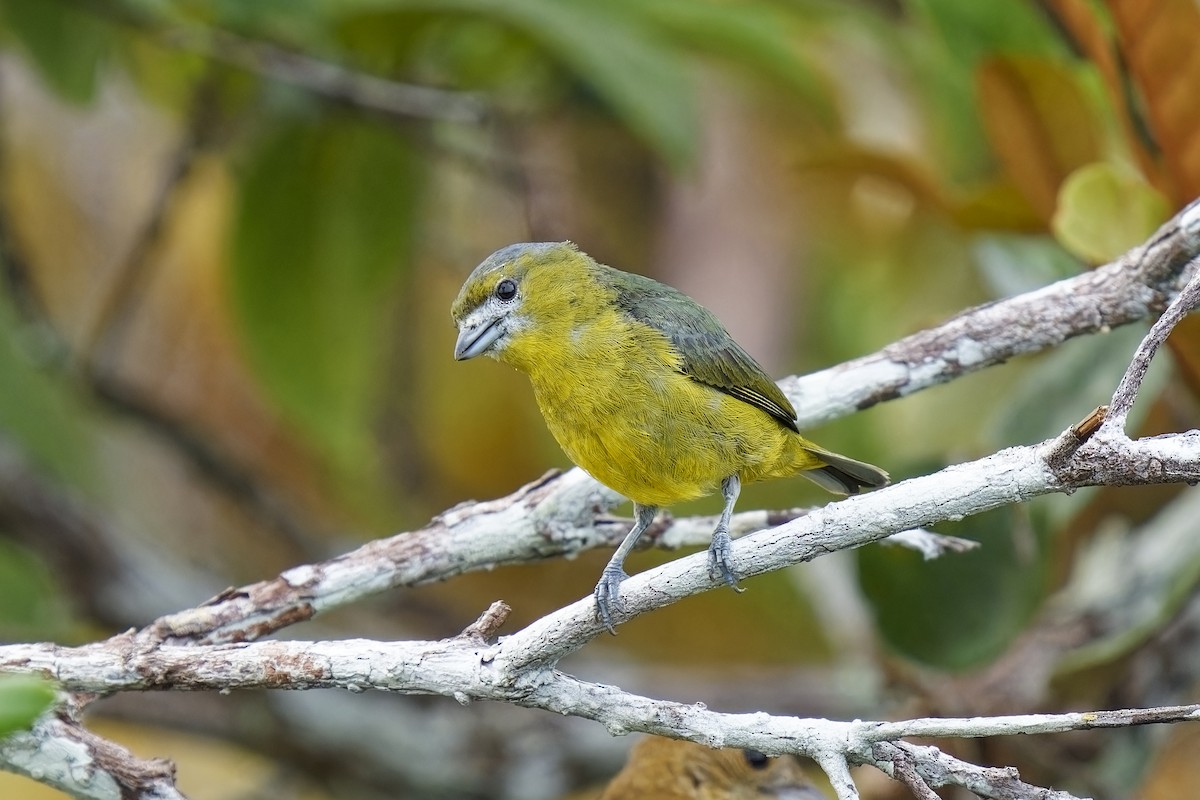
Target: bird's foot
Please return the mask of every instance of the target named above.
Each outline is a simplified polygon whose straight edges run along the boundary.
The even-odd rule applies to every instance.
[[[610,563],[605,568],[599,581],[594,590],[597,615],[611,635],[617,635],[612,620],[612,611],[621,612],[623,608],[619,595],[620,584],[629,577],[619,565]]]
[[[708,563],[709,573],[711,577],[720,579],[737,592],[745,591],[739,586],[731,564],[731,547],[732,541],[727,529],[718,526],[712,537],[708,553]]]

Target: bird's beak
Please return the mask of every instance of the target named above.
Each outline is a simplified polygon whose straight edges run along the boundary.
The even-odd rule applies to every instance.
[[[499,323],[503,317],[497,317],[472,325],[464,321],[460,327],[454,351],[455,360],[466,360],[484,354],[503,334],[503,328]]]

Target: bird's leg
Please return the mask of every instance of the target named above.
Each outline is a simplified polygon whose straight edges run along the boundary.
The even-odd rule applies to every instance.
[[[634,503],[635,524],[609,560],[594,591],[595,600],[599,617],[609,632],[615,635],[611,614],[612,610],[620,611],[622,607],[619,596],[619,586],[628,576],[623,569],[623,562],[642,534],[653,522],[658,510],[658,506],[647,506]]]
[[[729,534],[729,525],[734,506],[740,493],[740,477],[735,474],[724,479],[721,486],[725,504],[718,524],[712,536],[708,553],[709,572],[712,577],[719,577],[734,590],[739,592],[743,591],[738,585],[737,580],[730,563],[731,555],[731,538]]]

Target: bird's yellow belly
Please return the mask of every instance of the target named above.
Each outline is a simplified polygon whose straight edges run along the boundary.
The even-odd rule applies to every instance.
[[[642,505],[665,506],[711,494],[725,477],[736,474],[746,481],[785,476],[820,464],[802,449],[800,438],[763,411],[674,371],[649,376],[642,370],[616,370],[606,376],[609,380],[583,386],[572,380],[549,384],[534,380],[535,395],[549,428],[569,458],[602,483]]]

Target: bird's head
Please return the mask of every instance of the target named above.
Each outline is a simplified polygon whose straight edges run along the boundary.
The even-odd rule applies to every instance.
[[[526,360],[522,351],[548,349],[564,335],[563,330],[578,322],[592,301],[599,302],[589,276],[596,263],[569,242],[514,244],[498,250],[481,263],[466,280],[451,308],[452,317],[459,330],[454,353],[456,359],[463,360],[485,355],[517,365]]]
[[[608,786],[600,800],[625,800],[648,797],[668,800],[824,800],[824,795],[816,789],[792,757],[770,758],[756,751],[732,748],[714,749],[696,743],[648,736],[634,746],[625,767]]]

